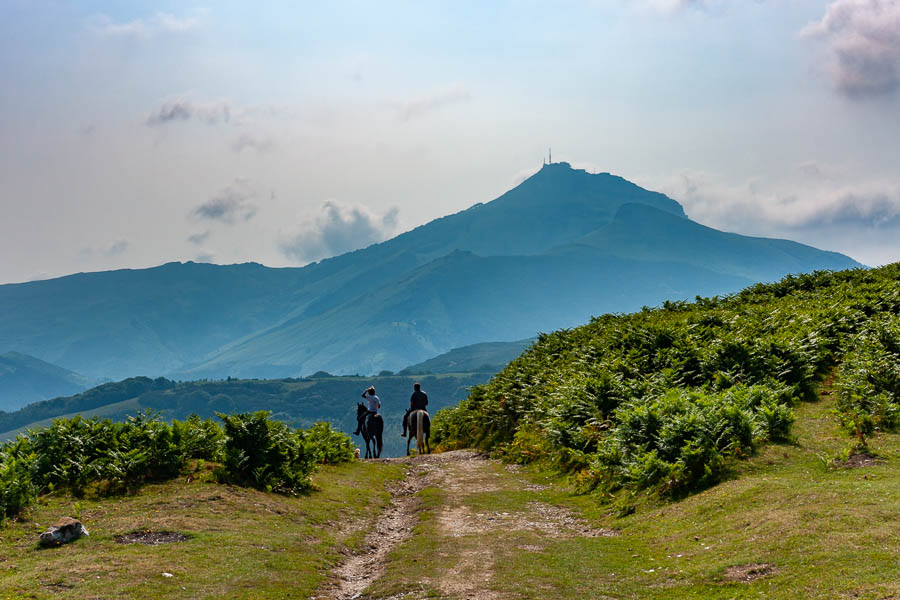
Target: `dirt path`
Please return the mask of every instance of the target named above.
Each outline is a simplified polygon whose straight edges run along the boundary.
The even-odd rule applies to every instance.
[[[391,501],[390,506],[377,518],[374,529],[367,535],[361,552],[351,555],[334,569],[330,581],[315,598],[319,600],[349,600],[360,598],[364,590],[384,575],[387,554],[408,539],[416,522],[416,511],[420,502],[416,495],[425,485],[424,478],[416,465],[411,465],[404,479],[390,487]],[[391,462],[411,462],[411,459],[385,459]]]
[[[505,597],[492,590],[498,540],[504,539],[521,544],[511,549],[528,552],[541,551],[544,541],[577,536],[592,537],[615,535],[611,531],[594,528],[562,507],[533,500],[509,510],[480,509],[477,504],[487,495],[518,491],[539,492],[542,488],[523,480],[512,467],[504,468],[480,454],[469,451],[455,451],[436,455],[388,460],[410,465],[405,479],[391,490],[391,505],[379,516],[360,553],[350,556],[333,571],[331,581],[316,597],[320,600],[348,600],[380,597],[363,594],[384,577],[391,551],[408,542],[423,510],[419,492],[428,488],[438,488],[443,501],[431,508],[435,530],[430,535],[437,537],[440,556],[422,556],[424,562],[445,567],[432,574],[415,573],[416,579],[403,583],[404,592],[387,595],[391,599],[413,599],[433,597],[435,592],[446,598],[489,600]]]

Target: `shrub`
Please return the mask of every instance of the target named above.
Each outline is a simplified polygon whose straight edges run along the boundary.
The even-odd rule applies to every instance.
[[[183,422],[175,420],[172,424],[173,436],[179,446],[183,457],[189,459],[202,459],[221,463],[224,457],[225,435],[220,426],[211,419],[202,419],[195,414],[190,416]]]
[[[259,411],[252,413],[241,413],[232,415],[216,414],[223,421],[225,432],[225,447],[224,466],[217,472],[220,480],[268,491],[290,494],[306,491],[309,487],[309,478],[315,467],[315,452],[305,443],[304,436],[282,422],[271,420],[269,411]]]
[[[840,420],[847,429],[859,436],[871,433],[877,428],[892,430],[900,426],[900,316],[892,313],[870,321],[851,342],[851,348],[838,370],[837,407]]]
[[[36,487],[32,482],[28,457],[17,458],[6,452],[0,451],[0,524],[7,517],[13,516],[35,501],[37,493]]]
[[[308,429],[299,433],[308,450],[313,456],[315,462],[319,464],[336,464],[354,459],[354,444],[348,435],[332,428],[330,424],[325,422],[318,422]]]

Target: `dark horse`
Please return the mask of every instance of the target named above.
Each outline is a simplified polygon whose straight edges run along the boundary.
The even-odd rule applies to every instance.
[[[417,454],[430,453],[429,439],[430,433],[430,418],[427,412],[422,409],[418,409],[411,412],[408,417],[407,455],[410,455],[409,446],[414,435],[417,442]]]
[[[363,421],[360,431],[366,445],[366,449],[365,458],[379,458],[383,447],[383,433],[384,423],[381,414],[369,414]],[[357,419],[368,412],[366,405],[362,403],[358,403]],[[370,441],[372,441],[373,449],[370,449]]]

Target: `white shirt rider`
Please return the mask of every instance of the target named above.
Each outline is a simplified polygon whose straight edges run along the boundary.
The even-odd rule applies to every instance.
[[[366,399],[368,407],[369,412],[375,413],[377,414],[381,406],[380,400],[377,395],[367,395],[365,399]]]

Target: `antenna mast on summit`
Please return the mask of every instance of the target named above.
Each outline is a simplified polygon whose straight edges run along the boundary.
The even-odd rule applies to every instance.
[[[548,148],[548,164],[552,164],[552,148]]]

